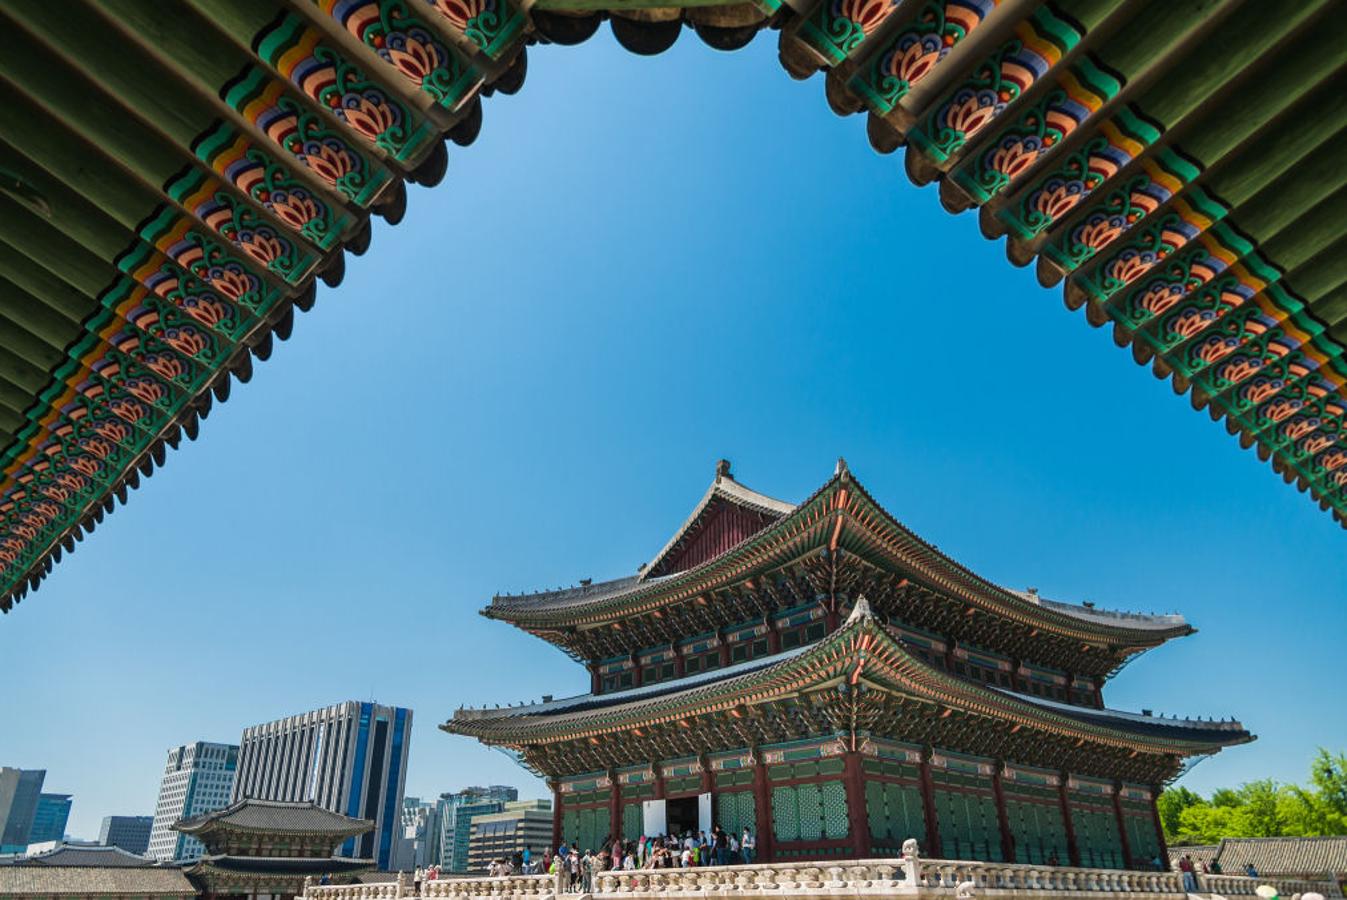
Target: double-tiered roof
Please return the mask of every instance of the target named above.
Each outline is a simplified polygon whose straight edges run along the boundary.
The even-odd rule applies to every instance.
[[[1077,773],[1157,785],[1177,775],[1185,760],[1253,739],[1239,722],[1168,719],[1104,709],[1097,690],[1086,702],[1062,702],[1035,691],[1019,678],[972,677],[952,656],[967,638],[984,657],[999,650],[1024,654],[1016,662],[1070,664],[1072,674],[1106,675],[1137,652],[1193,630],[1182,618],[1105,612],[999,588],[938,551],[886,514],[840,461],[831,480],[796,507],[739,486],[723,462],[709,491],[663,551],[635,577],[563,591],[494,599],[484,614],[515,623],[592,664],[616,649],[636,657],[660,641],[673,649],[716,622],[721,629],[754,617],[768,623],[814,604],[846,619],[826,627],[823,638],[731,665],[635,687],[504,709],[460,710],[442,728],[513,750],[532,770],[549,775],[602,770],[649,760],[699,756],[710,748],[776,745],[811,735],[836,735],[853,746],[872,734]],[[934,657],[911,637],[914,624],[944,629],[945,649]],[[741,532],[739,541],[725,548],[728,534]]]

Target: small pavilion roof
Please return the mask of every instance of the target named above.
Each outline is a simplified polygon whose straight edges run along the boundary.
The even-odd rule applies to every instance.
[[[845,679],[863,679],[886,691],[902,693],[940,706],[1013,721],[1020,725],[1058,731],[1081,740],[1149,752],[1185,756],[1209,753],[1223,746],[1251,741],[1252,735],[1237,722],[1217,722],[1186,719],[1161,719],[1125,712],[1077,707],[994,688],[935,668],[912,655],[873,615],[862,597],[843,626],[819,642],[729,668],[631,690],[498,709],[460,710],[442,728],[448,732],[472,735],[489,743],[524,745],[589,738],[596,741],[632,728],[751,706],[782,695]]]
[[[319,807],[310,802],[284,802],[245,798],[225,808],[179,821],[172,826],[175,830],[192,835],[198,835],[218,829],[277,834],[327,835],[335,837],[359,835],[372,830],[374,825],[371,821],[348,817]]]
[[[922,539],[883,509],[854,477],[842,460],[833,476],[808,499],[794,506],[748,489],[719,474],[688,519],[646,570],[651,572],[718,496],[732,502],[774,504],[764,508],[775,516],[774,521],[722,553],[688,570],[649,576],[637,575],[555,591],[515,595],[497,595],[482,614],[527,628],[590,627],[668,602],[677,602],[699,593],[709,585],[725,584],[741,573],[756,571],[750,557],[772,555],[774,542],[801,531],[827,513],[844,512],[831,542],[846,547],[844,529],[861,533],[866,550],[936,588],[1048,628],[1065,626],[1075,635],[1100,638],[1120,644],[1153,644],[1194,631],[1181,615],[1105,611],[1086,605],[1047,600],[1031,592],[1006,589],[984,579]],[[810,544],[799,546],[799,553],[830,536],[824,531]]]

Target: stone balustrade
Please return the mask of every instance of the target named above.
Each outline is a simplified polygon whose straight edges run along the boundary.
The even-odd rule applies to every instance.
[[[670,900],[681,895],[715,900],[756,897],[796,900],[859,898],[902,895],[920,900],[965,900],[982,896],[1014,900],[1096,897],[1102,894],[1129,894],[1159,900],[1185,900],[1182,877],[1177,871],[1153,872],[906,858],[898,859],[820,861],[602,872],[594,875],[591,894],[570,893],[577,900]],[[403,875],[391,882],[334,886],[306,885],[304,900],[410,900],[417,897],[468,900],[483,898],[566,898],[556,875],[517,875],[501,877],[457,877],[422,883],[419,896]],[[1240,875],[1198,875],[1198,894],[1218,898],[1254,896],[1259,885],[1272,885],[1285,900],[1314,891],[1326,897],[1342,896],[1334,883],[1248,877]]]

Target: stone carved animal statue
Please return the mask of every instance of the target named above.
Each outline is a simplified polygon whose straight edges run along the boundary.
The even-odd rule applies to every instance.
[[[919,846],[916,838],[907,838],[902,845],[902,853],[904,858],[911,859],[916,859],[919,855]]]
[[[957,884],[955,897],[956,895],[957,900],[972,900],[975,896],[975,881],[969,880]]]

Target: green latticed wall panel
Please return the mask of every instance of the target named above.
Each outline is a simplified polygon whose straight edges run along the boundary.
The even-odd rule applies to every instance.
[[[1124,868],[1121,840],[1117,826],[1116,816],[1112,810],[1100,807],[1077,806],[1073,801],[1071,811],[1072,821],[1082,866],[1092,868]]]
[[[1006,808],[1008,821],[1014,842],[1015,862],[1041,864],[1055,858],[1059,864],[1066,864],[1070,857],[1066,837],[1065,827],[1059,803],[1032,802],[1007,795]]]
[[[642,806],[641,801],[623,803],[622,814],[622,821],[623,839],[633,841],[639,839],[642,835],[643,821]]]
[[[865,784],[866,809],[873,847],[898,851],[906,838],[915,838],[921,846],[925,846],[926,840],[923,800],[918,786],[871,781]]]
[[[935,800],[942,851],[945,858],[993,861],[1004,861],[995,800],[990,794],[935,790]]]
[[[793,786],[779,786],[772,789],[772,803],[773,833],[778,841],[813,841],[847,838],[849,830],[845,788],[841,782],[823,782]]]
[[[1150,861],[1160,856],[1160,845],[1153,817],[1149,815],[1139,815],[1125,814],[1123,818],[1127,832],[1129,848],[1137,861]]]
[[[754,798],[752,791],[737,791],[718,794],[715,797],[714,821],[724,830],[733,834],[740,834],[745,826],[756,832],[757,828]]]

